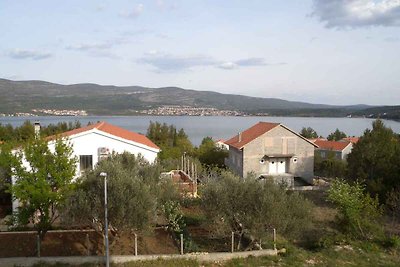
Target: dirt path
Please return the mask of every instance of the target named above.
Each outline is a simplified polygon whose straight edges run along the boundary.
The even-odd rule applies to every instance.
[[[203,262],[226,261],[235,258],[245,258],[249,256],[253,256],[257,257],[262,256],[277,256],[277,250],[259,250],[257,251],[251,251],[230,253],[228,252],[215,253],[187,254],[181,255],[177,254],[169,255],[149,255],[127,256],[110,256],[110,262],[115,263],[124,263],[134,261],[147,261],[161,259],[194,259]],[[74,256],[72,257],[42,257],[40,258],[34,257],[4,258],[0,259],[0,266],[5,267],[21,266],[22,267],[29,267],[42,262],[43,263],[53,264],[57,263],[68,264],[73,264],[77,265],[87,263],[100,263],[105,262],[105,258],[100,256]]]

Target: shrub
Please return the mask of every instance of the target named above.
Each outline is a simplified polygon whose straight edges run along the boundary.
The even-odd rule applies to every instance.
[[[330,189],[328,191],[328,200],[335,204],[339,212],[337,219],[340,227],[347,234],[355,238],[370,239],[381,237],[383,233],[382,229],[379,224],[379,222],[382,216],[382,208],[379,204],[378,197],[372,198],[369,194],[365,192],[365,187],[359,183],[356,183],[352,185],[340,179],[332,182]]]

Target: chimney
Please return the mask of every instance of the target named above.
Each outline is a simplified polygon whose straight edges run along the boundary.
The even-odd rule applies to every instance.
[[[40,121],[35,121],[34,124],[34,128],[35,138],[38,138],[40,135],[40,130],[41,128]]]
[[[240,131],[238,134],[238,142],[241,142],[242,140],[242,134]]]

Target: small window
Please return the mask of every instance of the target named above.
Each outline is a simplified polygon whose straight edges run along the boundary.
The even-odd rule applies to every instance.
[[[265,159],[263,158],[261,159],[260,160],[260,164],[265,164]]]
[[[80,155],[80,171],[83,172],[89,170],[91,170],[93,166],[93,159],[92,155]]]
[[[283,164],[283,161],[280,161],[281,164]]]
[[[272,161],[271,164],[274,164],[276,162]]]
[[[298,160],[295,156],[293,159],[293,163],[297,163],[298,161]]]

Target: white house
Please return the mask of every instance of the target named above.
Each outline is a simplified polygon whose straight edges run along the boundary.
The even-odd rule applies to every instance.
[[[65,138],[71,144],[73,151],[73,156],[77,158],[76,174],[75,178],[81,176],[85,171],[93,169],[96,164],[103,158],[107,157],[113,153],[119,153],[128,152],[133,154],[142,156],[151,163],[153,163],[157,157],[157,155],[161,149],[145,136],[110,124],[105,122],[100,122],[95,124],[65,132],[56,136],[51,136],[47,138],[50,151],[54,151],[56,138]],[[13,210],[15,210],[19,205],[17,201],[13,201]],[[35,130],[36,132],[40,130],[40,125],[35,123]],[[29,169],[29,164],[25,162],[24,166]],[[13,177],[13,183],[17,178]]]
[[[145,136],[110,124],[105,122],[98,122],[98,123],[77,129],[62,133],[57,137],[67,138],[73,149],[73,155],[78,159],[77,166],[77,177],[81,175],[84,171],[93,169],[100,159],[108,156],[113,153],[119,153],[128,152],[133,154],[142,156],[152,164],[155,160],[161,149]],[[52,136],[47,138],[49,141],[49,145],[50,151],[54,149],[56,136]]]
[[[353,146],[353,142],[349,140],[334,141],[330,141],[321,139],[315,139],[313,142],[319,147],[315,149],[317,150],[316,151],[320,156],[320,157],[324,159],[328,158],[332,156],[337,159],[342,160],[346,160],[349,153],[350,154],[351,153]]]

